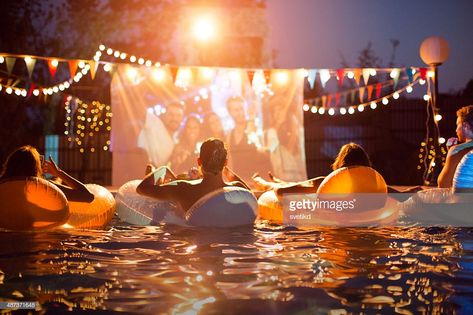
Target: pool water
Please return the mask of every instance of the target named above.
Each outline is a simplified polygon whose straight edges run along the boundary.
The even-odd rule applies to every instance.
[[[395,313],[400,314],[461,313],[473,313],[473,228],[370,228],[323,228],[303,230],[261,224],[251,228],[219,229],[201,229],[172,226],[134,227],[115,222],[104,231],[62,230],[34,233],[0,232],[0,301],[38,301],[38,309],[61,313],[66,310],[106,313],[120,312],[143,314],[306,314]]]

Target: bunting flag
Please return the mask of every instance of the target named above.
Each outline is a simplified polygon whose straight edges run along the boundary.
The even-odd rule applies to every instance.
[[[270,82],[271,75],[271,71],[267,69],[263,71],[264,77],[266,82]]]
[[[322,107],[325,108],[326,106],[327,100],[327,96],[325,95],[323,96],[322,97]]]
[[[171,66],[167,65],[166,64],[167,69],[168,69],[172,79],[172,82],[175,82],[177,77],[178,68],[176,67]],[[251,80],[250,81],[251,83]]]
[[[247,73],[249,79],[250,85],[253,81],[254,75],[255,75],[255,71],[253,70],[248,70]]]
[[[28,57],[24,59],[27,69],[30,80],[31,79],[34,68],[36,63],[36,59]]]
[[[338,84],[340,88],[343,86],[343,83],[345,71],[344,69],[339,69],[337,70]]]
[[[330,93],[328,96],[327,94],[327,100],[326,107],[330,107],[331,106],[331,102],[332,96]]]
[[[335,106],[339,105],[340,101],[340,92],[337,92],[335,96]]]
[[[368,85],[367,88],[367,99],[368,101],[371,100],[372,96],[373,89],[373,85]]]
[[[73,78],[75,75],[76,74],[79,62],[79,60],[69,60],[68,63],[69,70],[71,78]]]
[[[351,93],[350,97],[351,101],[351,104],[355,103],[355,98],[356,90],[352,90]]]
[[[354,76],[354,78],[358,86],[359,86],[360,82],[361,74],[362,73],[361,69],[355,69],[353,70]]]
[[[6,64],[7,68],[8,75],[10,75],[11,74],[13,69],[16,62],[16,58],[12,57],[5,57]]]
[[[364,101],[364,95],[365,87],[360,87],[359,90],[359,95],[360,103],[363,103]]]
[[[32,94],[35,87],[35,84],[33,83],[32,82],[29,88],[27,93],[27,97],[30,97]]]
[[[317,71],[316,69],[312,69],[308,71],[308,78],[307,78],[311,89],[313,89],[315,85],[315,82]]]
[[[380,98],[382,85],[380,84],[382,83],[377,83],[375,88],[376,92],[374,93],[376,93],[376,97],[377,99]]]
[[[365,68],[362,71],[363,78],[364,80],[364,84],[366,85],[368,84],[369,76],[370,78],[370,73],[371,69]]]
[[[55,66],[53,63],[54,60],[50,59],[47,61],[49,70],[51,74],[52,78],[54,78],[57,70],[57,65],[58,67],[57,63]]]
[[[413,82],[414,73],[412,68],[411,67],[407,67],[406,70],[405,70],[408,77],[408,82],[411,83]]]
[[[95,61],[92,60],[88,62],[90,66],[90,73],[92,80],[94,80],[98,66],[98,63]]]
[[[427,68],[419,68],[420,75],[422,80],[426,80]]]
[[[320,80],[323,87],[325,88],[326,83],[327,83],[330,78],[330,71],[327,69],[323,69],[319,71],[320,79]]]
[[[393,80],[394,81],[393,88],[395,90],[397,86],[400,74],[400,73],[399,69],[393,69],[390,74],[390,76]]]

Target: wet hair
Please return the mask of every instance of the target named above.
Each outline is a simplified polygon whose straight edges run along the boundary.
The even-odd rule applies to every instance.
[[[203,171],[210,173],[216,174],[222,171],[224,167],[225,163],[227,159],[227,148],[225,144],[222,140],[215,138],[209,138],[202,143],[200,150],[200,158],[202,165]]]
[[[332,169],[335,170],[343,167],[354,166],[367,166],[371,168],[372,164],[365,150],[359,145],[355,143],[351,142],[342,146],[333,164],[332,165]]]
[[[10,153],[5,162],[3,166],[2,174],[0,176],[1,179],[5,179],[13,177],[20,177],[41,176],[41,164],[40,155],[36,149],[30,145],[26,145],[19,148]]]
[[[470,128],[473,129],[473,105],[469,105],[461,108],[456,112],[458,118],[460,118],[462,122],[463,122],[467,123]]]

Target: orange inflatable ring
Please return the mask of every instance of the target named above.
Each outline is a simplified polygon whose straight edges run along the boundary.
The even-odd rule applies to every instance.
[[[69,216],[69,209],[67,199],[60,189],[53,184],[41,178],[35,177],[30,177],[26,178],[18,178],[5,181],[0,184],[0,222],[0,228],[12,230],[29,230],[53,228],[61,225],[66,222]]]
[[[315,225],[336,226],[364,226],[384,224],[388,224],[396,222],[399,216],[398,211],[397,202],[391,198],[387,198],[387,186],[382,176],[375,170],[369,167],[363,167],[347,167],[336,170],[326,177],[319,187],[315,196],[323,201],[324,195],[332,194],[332,200],[336,196],[342,200],[346,200],[352,194],[359,194],[368,193],[379,194],[379,199],[376,199],[377,208],[363,208],[363,210],[349,211],[337,211],[326,209],[318,209],[312,218],[310,222]],[[273,191],[268,191],[261,195],[258,201],[259,209],[258,219],[267,220],[276,223],[283,223],[283,213],[282,198],[277,196]]]
[[[91,203],[75,202],[70,202],[69,204],[70,216],[65,227],[80,228],[84,229],[89,228],[95,228],[99,229],[105,227],[113,217],[115,212],[115,200],[112,194],[105,187],[94,184],[86,184],[86,186],[90,192],[94,195],[94,199]]]

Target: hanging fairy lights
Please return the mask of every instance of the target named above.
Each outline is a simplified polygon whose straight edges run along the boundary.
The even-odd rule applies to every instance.
[[[105,145],[99,148],[90,145],[90,140],[97,134],[101,132],[111,132],[111,121],[112,117],[111,106],[97,101],[93,101],[89,103],[84,102],[76,97],[68,96],[65,102],[64,106],[66,114],[65,129],[64,134],[69,142],[79,146],[79,152],[83,153],[87,150],[93,153],[100,149],[105,151],[109,151],[110,139],[107,139]]]

